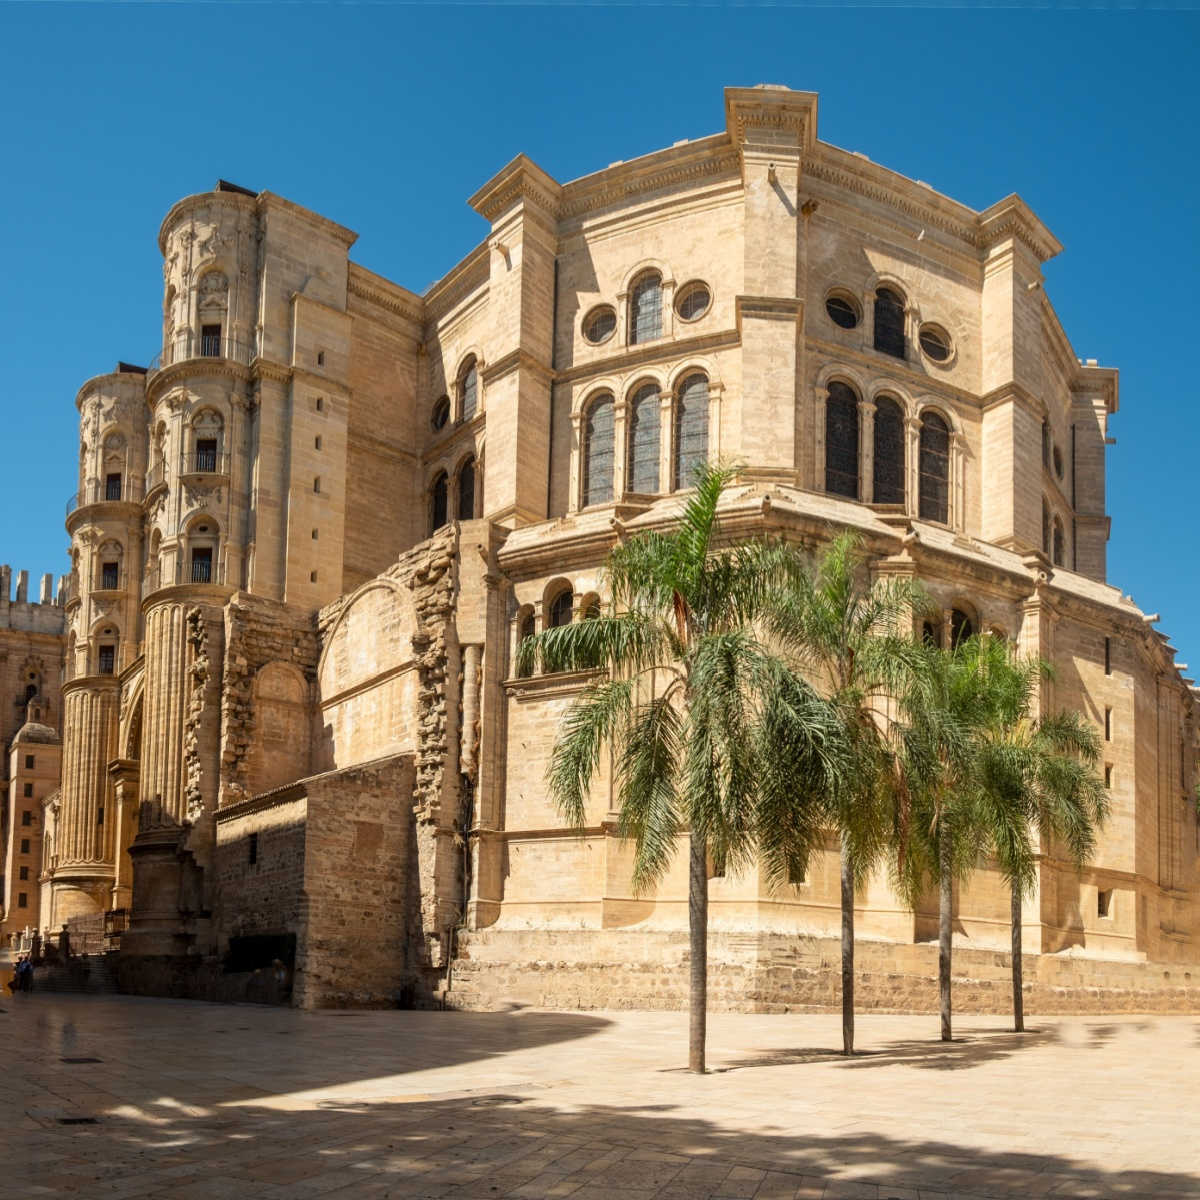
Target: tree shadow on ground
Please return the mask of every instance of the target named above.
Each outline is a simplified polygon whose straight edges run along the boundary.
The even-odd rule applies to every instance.
[[[925,1070],[961,1070],[979,1067],[1059,1040],[1057,1030],[1029,1028],[1022,1034],[990,1028],[962,1031],[949,1043],[935,1037],[925,1040],[895,1040],[880,1047],[857,1051],[853,1056],[846,1056],[838,1049],[809,1047],[792,1049],[773,1048],[754,1055],[722,1063],[723,1067],[733,1070],[812,1063],[828,1063],[853,1070],[861,1070],[890,1066],[901,1063]]]
[[[137,1114],[122,1109],[101,1115],[96,1126],[23,1130],[12,1141],[7,1186],[49,1186],[54,1194],[127,1195],[193,1200],[245,1195],[270,1200],[322,1195],[368,1200],[378,1197],[544,1197],[567,1194],[578,1200],[706,1200],[718,1197],[818,1197],[832,1180],[858,1187],[828,1194],[879,1197],[969,1200],[986,1197],[1107,1197],[1113,1200],[1195,1196],[1200,1177],[1162,1172],[1105,1173],[1063,1155],[983,1153],[942,1138],[895,1139],[875,1134],[821,1136],[808,1131],[748,1135],[666,1105],[626,1108],[597,1105],[557,1107],[544,1097],[519,1089],[384,1102],[336,1099],[302,1110],[249,1101],[230,1106],[181,1106],[179,1097],[148,1101]]]

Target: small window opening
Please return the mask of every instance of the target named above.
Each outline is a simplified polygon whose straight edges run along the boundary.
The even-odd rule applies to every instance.
[[[212,547],[197,547],[192,550],[191,575],[191,583],[212,583]]]
[[[26,782],[23,786],[23,793],[24,797],[29,798],[33,796],[33,784],[30,782]]]
[[[21,824],[24,826],[32,826],[32,813],[29,809],[22,812],[22,817]]]
[[[248,841],[248,861],[250,865],[256,864],[258,860],[258,833],[250,833]]]
[[[26,755],[25,757],[24,764],[26,769],[34,769],[35,765],[35,755]]]
[[[102,805],[97,807],[97,815],[96,822],[97,826],[103,826],[104,822],[104,808]]]
[[[321,436],[317,435],[314,440],[314,448],[319,451],[322,447],[321,440]]]
[[[119,567],[117,562],[105,562],[102,564],[101,581],[101,588],[104,590],[116,590],[118,587]]]
[[[109,501],[120,501],[122,498],[122,473],[110,473],[106,475],[105,488],[105,498]]]
[[[1104,672],[1106,676],[1112,675],[1111,652],[1111,637],[1105,637],[1104,642]]]
[[[319,476],[315,477],[314,476],[313,489],[314,494],[320,494],[321,490],[321,481]]]
[[[1104,785],[1106,789],[1111,789],[1113,782],[1113,771],[1114,769],[1112,764],[1105,764],[1104,771]]]
[[[1113,893],[1111,889],[1103,889],[1098,891],[1097,896],[1097,905],[1098,917],[1103,918],[1111,918],[1112,914],[1112,905]]]
[[[1112,741],[1112,711],[1111,707],[1106,707],[1104,718],[1104,736],[1106,741]]]
[[[27,893],[21,892],[18,896],[18,908],[24,908],[28,907],[28,900]]]
[[[201,327],[201,357],[219,357],[221,353],[221,338],[222,326],[218,324],[208,324]]]
[[[194,468],[197,472],[212,473],[217,470],[217,442],[215,438],[196,439],[194,457]]]
[[[318,540],[319,534],[319,529],[314,528],[311,533],[312,540]]]
[[[19,879],[24,881],[29,879],[29,869],[26,865],[19,868]]]
[[[325,361],[325,356],[324,351],[318,351],[317,356],[317,366],[323,366]]]
[[[98,673],[104,675],[109,675],[114,674],[115,666],[115,646],[111,645],[101,645],[98,650]]]
[[[315,398],[315,407],[316,411],[321,412],[323,411],[323,397],[319,396]]]
[[[30,840],[26,837],[25,839],[21,839],[19,852],[23,854],[28,854],[30,851]]]
[[[315,583],[318,581],[318,571],[314,570],[310,572],[310,582]]]

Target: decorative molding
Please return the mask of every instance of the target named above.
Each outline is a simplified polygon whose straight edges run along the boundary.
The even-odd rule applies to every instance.
[[[615,178],[603,171],[603,178],[593,182],[594,177],[587,177],[581,183],[566,185],[560,207],[560,217],[569,218],[613,206],[640,195],[727,174],[738,174],[741,160],[736,152],[715,155],[710,152],[681,163],[630,177],[621,177],[619,168],[612,168]]]
[[[426,316],[423,303],[418,300],[412,300],[388,292],[383,288],[372,284],[357,274],[352,272],[348,281],[348,293],[404,319],[409,320],[419,325],[423,324]]]

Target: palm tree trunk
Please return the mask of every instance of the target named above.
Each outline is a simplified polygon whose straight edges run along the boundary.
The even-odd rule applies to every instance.
[[[852,866],[846,839],[843,835],[841,851],[841,971],[843,1050],[845,1055],[854,1055],[854,882]]]
[[[1011,891],[1011,945],[1014,1026],[1015,1032],[1024,1032],[1023,995],[1022,930],[1022,903],[1015,884]]]
[[[706,846],[704,837],[691,833],[689,841],[689,945],[690,950],[689,1041],[689,1072],[705,1073],[707,962],[707,927],[708,883]]]
[[[950,835],[939,822],[938,838],[939,862],[939,989],[941,1024],[941,1040],[948,1041],[952,1040],[951,1023],[951,965],[952,943],[952,888]]]

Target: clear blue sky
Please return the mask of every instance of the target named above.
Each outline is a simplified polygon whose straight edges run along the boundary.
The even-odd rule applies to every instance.
[[[723,126],[722,87],[771,82],[820,92],[820,135],[980,209],[1017,190],[1066,246],[1047,268],[1047,288],[1078,355],[1121,368],[1121,410],[1111,425],[1109,578],[1162,620],[1184,659],[1200,669],[1194,494],[1200,439],[1188,363],[1200,339],[1197,126],[1200,99],[1200,13],[1182,12],[762,8],[458,7],[316,4],[0,4],[0,219],[5,468],[0,477],[0,559],[36,574],[65,569],[64,501],[74,487],[78,384],[122,360],[144,363],[159,349],[162,268],[154,240],[162,216],[178,197],[210,188],[218,177],[283,194],[360,232],[353,258],[416,291],[441,275],[486,233],[465,198],[519,150],[562,181]]]

